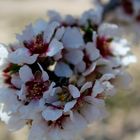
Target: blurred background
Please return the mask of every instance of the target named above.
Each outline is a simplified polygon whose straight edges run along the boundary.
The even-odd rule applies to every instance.
[[[89,127],[83,135],[86,140],[140,140],[140,64],[139,60],[137,64],[132,64],[128,70],[134,78],[132,87],[130,87],[128,91],[122,92],[124,91],[120,91],[115,97],[106,100],[109,113],[108,117],[104,120],[102,122],[98,122]],[[7,44],[7,45],[15,40],[15,34],[21,32],[24,26],[40,18],[48,19],[46,15],[47,10],[58,10],[61,14],[65,14],[80,15],[84,11],[95,6],[93,4],[90,0],[31,0],[0,0],[0,42]],[[8,131],[6,127],[3,123],[0,123],[0,140],[27,140],[28,133],[28,129],[26,128],[15,133],[14,134]],[[140,44],[135,44],[133,48],[133,53],[140,59]],[[130,34],[125,37],[129,38]]]

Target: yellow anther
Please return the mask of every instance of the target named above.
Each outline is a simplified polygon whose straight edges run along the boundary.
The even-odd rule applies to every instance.
[[[66,100],[67,96],[65,94],[61,94],[60,96],[59,94],[59,100],[64,101]]]

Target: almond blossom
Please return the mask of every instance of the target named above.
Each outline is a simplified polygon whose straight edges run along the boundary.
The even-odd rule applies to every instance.
[[[118,5],[116,4],[116,8],[112,9],[111,16],[112,14],[112,16],[111,20],[115,20],[115,22],[119,22],[119,23],[122,28],[123,34],[126,36],[128,36],[128,34],[131,34],[130,38],[135,45],[137,45],[137,43],[139,43],[140,32],[139,28],[140,20],[140,1],[138,0],[122,0],[118,1],[116,1],[116,3],[118,2]],[[110,3],[114,2],[112,1],[114,0],[110,1]],[[108,16],[108,13],[107,14]]]
[[[135,22],[133,21],[139,22],[140,10],[140,4],[139,0],[121,0],[121,6],[117,8],[117,15],[119,19],[127,22]]]
[[[17,64],[32,64],[36,61],[38,57],[48,57],[46,56],[52,57],[58,53],[63,49],[63,45],[57,38],[53,38],[52,40],[52,37],[55,32],[56,28],[60,27],[58,22],[53,22],[49,24],[46,23],[46,25],[44,22],[46,21],[40,21],[40,25],[38,27],[38,24],[39,20],[35,25],[30,25],[26,27],[26,28],[21,35],[17,35],[17,39],[18,39],[21,44],[22,42],[22,47],[19,48],[15,50],[11,53],[9,55],[9,59],[12,63]],[[16,58],[18,55],[19,59],[17,60]],[[39,30],[38,28],[41,26],[41,27]],[[43,31],[46,30],[47,32]],[[44,23],[45,24],[45,28],[44,25]],[[44,28],[42,28],[43,26]]]

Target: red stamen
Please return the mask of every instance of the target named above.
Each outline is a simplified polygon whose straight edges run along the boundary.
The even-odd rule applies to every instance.
[[[47,90],[48,90],[49,86],[49,82],[47,81],[43,82],[45,81],[38,81],[32,80],[34,81],[30,81],[26,83],[27,91],[26,96],[27,100],[31,101],[32,100],[38,100],[42,97],[44,92]]]
[[[34,38],[35,39],[29,42],[24,41],[26,42],[24,42],[24,46],[29,49],[32,54],[42,54],[46,52],[47,52],[48,48],[48,44],[44,42],[43,38],[43,34],[41,34],[37,36]]]
[[[108,45],[109,42],[107,41],[109,40],[103,37],[97,37],[97,48],[99,49],[100,53],[103,57],[106,57],[112,55],[110,50],[109,47],[109,43]]]

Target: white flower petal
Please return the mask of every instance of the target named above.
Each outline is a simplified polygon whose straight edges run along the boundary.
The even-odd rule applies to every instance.
[[[56,101],[52,103],[52,105],[57,106],[61,106],[62,104],[62,102],[60,101]]]
[[[2,111],[2,107],[1,105],[0,116],[1,121],[6,123],[7,124],[9,120],[11,117],[11,116],[7,114],[7,113]]]
[[[48,101],[50,100],[50,101],[54,98],[55,100],[55,97],[54,97],[56,93],[57,88],[54,87],[55,85],[54,81],[53,83],[52,81],[51,85],[50,85],[48,90],[44,92],[43,96],[44,100],[45,98],[47,102]]]
[[[110,96],[114,96],[116,92],[116,90],[114,86],[115,85],[113,85],[108,81],[103,82],[102,84],[104,87],[105,91],[105,95]]]
[[[16,87],[19,88],[21,88],[22,82],[19,76],[17,75],[12,75],[11,83]]]
[[[123,56],[122,60],[121,60],[123,65],[126,66],[127,66],[132,63],[136,63],[137,62],[137,58],[133,55],[128,55],[124,57]]]
[[[83,58],[84,55],[82,51],[80,50],[73,50],[71,51],[70,51],[64,55],[65,59],[70,63],[75,65],[81,62]]]
[[[101,82],[106,81],[113,79],[115,79],[115,75],[114,74],[106,73],[108,74],[104,74],[100,79],[100,81],[103,81]]]
[[[24,66],[20,68],[19,73],[21,79],[25,84],[25,82],[33,80],[34,78],[32,71],[29,67],[30,66],[25,65]]]
[[[69,111],[71,121],[72,120],[74,119],[73,116],[73,111]]]
[[[65,29],[66,28],[62,27],[58,29],[57,30],[54,37],[55,38],[58,40],[61,40],[64,34],[65,30]]]
[[[60,51],[53,57],[55,61],[56,61],[60,60],[63,56],[62,55],[62,51]]]
[[[122,89],[128,89],[130,86],[131,81],[132,83],[132,79],[131,75],[126,72],[122,71],[119,72],[119,73],[113,81],[113,83],[115,86],[116,87]]]
[[[100,52],[99,51],[94,44],[95,43],[87,43],[86,47],[85,45],[86,52],[90,60],[93,61],[99,58],[100,56]]]
[[[78,87],[82,87],[86,81],[86,78],[83,76],[82,76],[78,79],[77,83]]]
[[[50,91],[50,96],[54,96],[55,94],[56,88],[54,88],[56,84],[54,83],[56,82],[52,82],[49,88],[49,89],[51,92]]]
[[[21,116],[17,114],[10,116],[10,118],[7,123],[8,129],[11,131],[16,131],[24,127],[26,123],[26,120],[24,120],[20,119]]]
[[[26,98],[25,91],[26,93],[26,88],[24,84],[22,84],[21,89],[19,91],[18,90],[16,94],[17,94],[19,100],[20,100],[24,101]]]
[[[3,65],[4,61],[4,58],[5,60],[8,56],[8,50],[7,50],[5,45],[0,43],[0,66]]]
[[[56,88],[56,87],[54,87],[55,86],[55,83],[53,82],[51,83],[51,85],[49,86],[49,89],[43,93],[43,98],[46,99],[46,101],[49,101],[49,102],[52,101],[52,99],[55,99],[55,97],[58,87]],[[49,101],[49,100],[51,100]]]
[[[79,113],[77,112],[73,112],[73,120],[71,121],[69,120],[66,124],[65,122],[64,127],[66,130],[70,130],[75,134],[83,132],[83,131],[87,126],[87,122],[85,118]]]
[[[50,129],[49,133],[48,134],[48,140],[65,140],[65,139],[69,140],[69,138],[68,137],[64,139],[63,139],[65,132],[63,134],[63,130],[62,132],[61,129],[57,127],[53,128],[55,129]],[[68,136],[67,134],[66,136]],[[46,139],[45,138],[45,140],[46,140]]]
[[[104,87],[103,86],[99,80],[96,80],[96,81],[92,90],[92,96],[95,97],[99,94],[103,92],[104,91]]]
[[[61,117],[63,113],[63,111],[58,109],[55,109],[51,107],[47,107],[42,113],[43,118],[47,121],[54,121]]]
[[[73,73],[69,66],[69,65],[66,64],[62,62],[58,62],[56,65],[56,66],[54,71],[57,76],[62,77],[71,77]]]
[[[92,42],[93,40],[92,44],[93,42],[95,47],[97,43],[97,39],[98,35],[96,31],[93,31],[92,34]]]
[[[80,32],[77,28],[73,28],[67,27],[69,28],[66,28],[64,35],[62,39],[62,40],[64,44],[65,48],[70,49],[74,49],[82,47],[84,44],[83,38],[81,33]]]
[[[46,43],[49,43],[52,37],[52,36],[54,33],[56,29],[57,28],[58,28],[60,24],[58,22],[54,21],[55,22],[48,23],[46,30],[44,33],[44,39]]]
[[[122,63],[121,62],[121,58],[119,57],[110,57],[112,56],[108,57],[108,61],[109,61],[111,66],[114,67],[119,67]]]
[[[20,103],[17,99],[16,91],[8,88],[2,88],[1,86],[0,91],[0,101],[2,105],[3,103],[2,112],[6,112],[9,116],[12,112],[13,113],[17,112],[18,109],[21,105],[21,101]]]
[[[21,118],[25,120],[33,120],[39,117],[37,116],[40,116],[40,109],[39,102],[33,101],[28,104],[28,105],[20,107],[19,111],[21,115]]]
[[[78,88],[73,85],[69,85],[69,87],[68,87],[71,94],[73,98],[77,98],[80,97],[80,92]]]
[[[38,54],[35,54],[31,56],[31,55],[28,49],[24,48],[20,48],[15,51],[9,54],[8,59],[9,61],[15,64],[33,64],[36,60],[38,56]]]
[[[42,66],[38,63],[39,66],[42,72],[42,77],[43,81],[45,81],[49,80],[49,77],[46,71],[43,70]]]
[[[62,19],[59,13],[53,10],[49,10],[47,13],[47,15],[49,18],[50,22],[57,21],[58,22],[62,22]]]
[[[102,99],[95,98],[92,96],[86,96],[84,99],[84,100],[92,105],[96,106],[97,107],[104,108],[105,106],[105,101]]]
[[[92,9],[89,10],[84,12],[81,17],[79,23],[81,25],[85,25],[83,26],[87,25],[89,20],[90,20],[91,24],[97,24],[97,25],[101,22],[102,18],[102,14],[103,10],[102,6],[96,5],[96,8]]]
[[[49,91],[47,91],[46,93],[45,91],[43,98],[45,99],[45,103],[51,103],[52,105],[52,103],[57,101],[58,99],[58,97],[56,96],[51,96]],[[53,89],[52,93],[54,91],[55,93],[55,89]]]
[[[100,25],[98,31],[100,37],[112,38],[118,36],[118,34],[119,30],[117,25],[113,24],[104,23]]]
[[[44,110],[46,107],[45,103],[46,103],[44,98],[41,98],[39,101],[39,108],[40,110]]]
[[[106,114],[105,112],[106,112],[105,108],[99,108],[91,104],[86,104],[88,105],[84,107],[81,111],[81,113],[87,121],[89,123],[94,123],[92,122],[100,120],[104,118]]]
[[[100,110],[100,112],[102,115],[102,117],[105,117],[107,114],[105,105],[105,101],[101,99],[96,98],[89,96],[87,96],[83,99],[85,99],[85,101],[92,105]]]
[[[80,91],[80,93],[82,93],[87,89],[91,88],[92,86],[92,82],[86,82],[82,87]]]
[[[39,139],[44,140],[48,140],[48,137],[46,133],[48,131],[47,124],[46,125],[45,121],[40,120],[42,121],[38,120],[40,121],[36,121],[34,122],[33,120],[33,124],[30,131],[28,140],[41,140]]]
[[[30,25],[26,26],[25,31],[24,29],[21,35],[18,34],[16,37],[18,41],[19,39],[19,42],[30,41],[33,39],[34,33],[33,28],[31,23]]]
[[[65,23],[69,25],[74,25],[76,22],[77,21],[76,18],[70,15],[67,15],[65,18]]]
[[[45,20],[41,19],[40,19],[38,20],[37,20],[35,24],[33,26],[33,30],[35,34],[36,35],[37,35],[46,29],[47,25],[47,22]]]
[[[128,55],[126,54],[130,51],[130,47],[131,47],[128,43],[126,39],[115,39],[115,41],[114,39],[112,43],[111,41],[110,48],[111,52],[116,56],[119,56],[117,55],[122,56]]]
[[[71,110],[75,105],[77,101],[76,100],[72,100],[74,101],[71,101],[65,104],[64,111],[65,112],[67,112]]]
[[[46,55],[51,57],[57,54],[58,53],[64,48],[62,43],[56,39],[54,38],[51,42],[48,49],[47,53],[48,54]]]
[[[93,62],[89,68],[83,73],[83,76],[86,76],[90,74],[95,70],[96,66],[96,62]]]
[[[5,45],[0,43],[0,58],[6,58],[8,55],[8,51]]]
[[[76,69],[78,72],[83,73],[85,71],[86,67],[86,65],[84,61],[82,61],[76,65]]]
[[[67,140],[74,140],[78,138],[76,136],[81,134],[80,131],[81,133],[81,129],[84,130],[81,128],[83,125],[83,123],[85,128],[85,122],[84,118],[81,119],[80,117],[82,117],[81,114],[79,118],[79,116],[76,116],[75,118],[75,113],[77,112],[74,112],[73,115],[74,115],[74,119],[67,118],[65,121],[65,123],[63,123],[63,127],[65,131],[60,131],[62,132],[61,136],[63,137],[59,140],[63,140],[61,139],[65,140],[69,139]],[[80,138],[79,140],[81,140]]]

